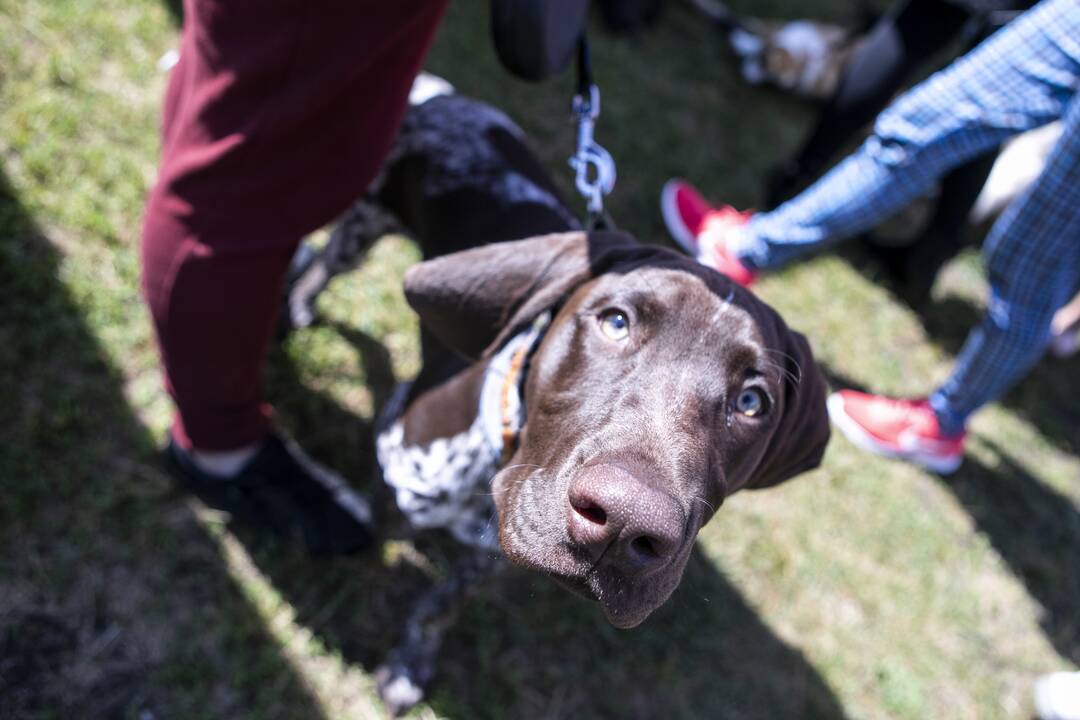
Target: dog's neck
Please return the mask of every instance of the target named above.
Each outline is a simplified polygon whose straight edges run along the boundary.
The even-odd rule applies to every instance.
[[[498,550],[495,509],[490,490],[490,481],[513,453],[526,416],[521,394],[528,371],[528,360],[547,327],[551,315],[546,314],[507,341],[490,359],[471,367],[443,385],[419,396],[377,436],[377,451],[385,482],[395,490],[397,504],[415,528],[445,528],[463,543],[491,550]],[[472,407],[472,421],[466,424],[455,418],[448,422],[430,411],[447,407]]]
[[[516,448],[519,436],[525,421],[525,409],[522,396],[528,361],[550,321],[550,314],[545,313],[524,330],[511,338],[487,363],[479,400],[478,416],[491,447],[498,448],[501,466],[506,464]]]

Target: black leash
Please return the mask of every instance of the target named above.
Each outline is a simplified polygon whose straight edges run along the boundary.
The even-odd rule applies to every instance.
[[[616,178],[615,162],[609,152],[594,140],[595,124],[600,112],[600,92],[592,77],[591,58],[587,40],[584,32],[579,40],[577,58],[577,91],[572,100],[571,109],[577,123],[577,150],[568,163],[575,171],[575,184],[578,191],[587,201],[586,229],[591,230],[610,230],[616,227],[604,208],[604,196],[612,191]]]

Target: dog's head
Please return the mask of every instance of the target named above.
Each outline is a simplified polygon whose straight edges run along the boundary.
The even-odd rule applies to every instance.
[[[552,310],[554,317],[530,361],[524,396],[527,418],[515,456],[493,481],[502,549],[513,562],[545,572],[600,603],[607,618],[618,627],[635,627],[668,598],[679,583],[696,534],[727,496],[742,488],[770,486],[818,465],[829,437],[824,384],[805,339],[755,296],[719,274],[673,251],[640,244],[622,233],[567,233],[477,248],[419,264],[406,274],[406,295],[428,329],[449,346],[469,356],[491,351],[540,314]]]

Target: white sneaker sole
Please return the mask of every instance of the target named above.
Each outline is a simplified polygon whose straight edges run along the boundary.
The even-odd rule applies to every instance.
[[[963,461],[963,455],[943,456],[926,453],[917,450],[890,446],[882,442],[869,433],[846,413],[842,397],[834,393],[827,398],[827,410],[831,421],[847,438],[853,444],[865,451],[891,458],[909,461],[937,474],[944,475],[951,474],[957,470]]]
[[[1033,693],[1036,712],[1039,720],[1080,720],[1080,672],[1058,672],[1043,676],[1036,680]]]
[[[663,219],[669,233],[679,246],[694,258],[698,258],[699,246],[696,238],[683,221],[676,202],[677,187],[682,181],[668,180],[663,187],[661,194],[661,210]]]

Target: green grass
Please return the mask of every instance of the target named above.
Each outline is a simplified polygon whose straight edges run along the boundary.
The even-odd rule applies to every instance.
[[[137,243],[142,198],[155,171],[158,107],[164,84],[155,60],[176,42],[170,5],[149,0],[0,0],[0,506],[0,718],[381,718],[370,672],[392,644],[409,600],[449,564],[454,548],[437,538],[395,544],[361,559],[312,562],[294,549],[256,541],[173,491],[153,457],[169,419],[146,312],[138,297]],[[616,632],[591,608],[537,577],[515,572],[485,588],[450,635],[431,698],[413,716],[460,718],[1026,718],[1033,677],[1080,663],[1080,366],[1075,362],[1042,362],[1027,382],[976,418],[970,458],[949,480],[861,453],[836,437],[821,469],[776,489],[734,497],[703,534],[683,585],[669,604],[636,631]],[[619,181],[610,206],[620,224],[648,242],[665,242],[655,199],[670,174],[689,176],[718,198],[753,206],[768,167],[792,148],[811,121],[812,107],[740,83],[707,26],[674,2],[659,27],[631,40],[596,36],[594,54],[604,107],[597,135],[619,161]],[[401,238],[387,238],[362,270],[337,282],[322,303],[325,325],[292,335],[271,357],[267,388],[283,423],[316,455],[365,486],[372,471],[371,419],[393,382],[417,370],[416,323],[400,295],[400,276],[418,253]],[[813,260],[763,280],[760,293],[809,337],[833,381],[893,393],[921,393],[944,377],[967,329],[981,312],[985,284],[977,256],[964,256],[949,266],[933,306],[920,318],[875,283],[874,268],[850,252]],[[560,182],[569,190],[568,76],[539,87],[515,83],[496,65],[487,37],[485,1],[457,0],[428,62],[469,94],[497,103],[523,125]],[[761,15],[848,19],[846,2],[773,0],[752,9]]]

